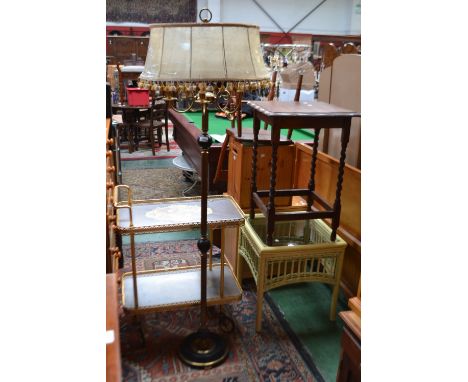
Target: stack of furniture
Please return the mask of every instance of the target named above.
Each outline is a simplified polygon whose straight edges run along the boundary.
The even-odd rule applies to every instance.
[[[333,290],[330,314],[330,319],[335,319],[341,272],[346,243],[337,234],[340,220],[341,206],[341,195],[345,165],[346,149],[350,133],[351,119],[359,114],[336,106],[320,102],[307,103],[267,101],[248,101],[254,112],[251,195],[249,219],[242,230],[239,254],[247,263],[257,284],[257,315],[256,330],[261,331],[261,313],[263,292],[273,288],[292,283],[307,281],[320,281],[333,285]],[[303,128],[307,126],[313,127],[315,135],[307,188],[295,189],[277,189],[278,151],[281,129]],[[341,129],[341,151],[333,206],[316,191],[316,169],[320,129]],[[258,142],[261,120],[271,126],[271,143],[272,147],[270,189],[258,190],[256,178],[257,168]],[[301,196],[306,200],[305,211],[281,211],[276,209],[278,197],[294,197]],[[331,228],[318,219],[331,219]],[[242,273],[239,259],[237,271],[240,278]],[[265,203],[262,197],[268,197],[268,204]],[[255,214],[256,207],[260,210],[261,214]]]
[[[346,149],[350,134],[351,118],[360,115],[352,111],[321,102],[303,103],[296,102],[258,101],[248,101],[254,111],[252,171],[251,188],[250,218],[254,218],[254,207],[258,207],[267,219],[267,244],[272,244],[275,221],[305,219],[332,218],[332,231],[331,240],[335,239],[340,217],[341,204],[340,200],[346,154]],[[277,190],[276,185],[278,150],[281,129],[290,129],[303,128],[307,126],[313,127],[315,135],[309,184],[307,189],[295,189]],[[340,163],[337,180],[335,200],[333,206],[328,205],[320,195],[315,192],[315,168],[318,149],[319,134],[321,129],[341,129],[341,142]],[[270,185],[269,190],[257,190],[256,180],[258,139],[261,120],[271,125],[271,133],[272,155]],[[307,211],[294,213],[276,213],[275,206],[275,198],[281,196],[302,196],[307,196]],[[316,201],[325,211],[314,210],[312,205]],[[268,196],[268,206],[261,200],[262,196]]]

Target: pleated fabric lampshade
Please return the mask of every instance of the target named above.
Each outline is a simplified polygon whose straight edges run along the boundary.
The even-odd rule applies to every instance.
[[[246,82],[263,80],[268,78],[269,74],[263,60],[258,26],[242,24],[204,23],[184,23],[180,24],[150,24],[150,38],[144,70],[140,76],[140,80],[151,82],[165,82],[172,81],[196,83],[201,82],[229,81],[236,82],[242,81]]]

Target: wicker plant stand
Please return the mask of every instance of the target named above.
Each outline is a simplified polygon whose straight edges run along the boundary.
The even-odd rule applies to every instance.
[[[261,328],[263,297],[264,292],[285,285],[303,282],[320,282],[330,284],[333,288],[330,310],[330,320],[336,320],[336,307],[339,291],[340,279],[346,242],[337,235],[335,242],[330,240],[331,228],[321,220],[295,221],[276,221],[272,246],[266,245],[267,231],[267,219],[258,213],[254,220],[248,219],[241,231],[238,255],[237,277],[240,281],[242,273],[240,257],[244,259],[248,265],[256,282],[257,292],[256,330],[260,332]]]

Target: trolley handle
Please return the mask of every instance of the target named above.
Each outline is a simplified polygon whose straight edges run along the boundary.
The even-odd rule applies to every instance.
[[[132,206],[132,192],[130,187],[126,185],[116,185],[114,188],[114,207],[116,207],[117,208],[120,204],[120,202],[118,202],[118,191],[121,189],[126,189],[127,191],[127,205]]]
[[[116,185],[114,188],[114,192],[113,199],[114,207],[116,210],[124,208],[126,208],[129,210],[130,228],[133,228],[133,224],[132,203],[132,192],[130,187],[126,185]],[[118,201],[118,191],[122,188],[127,190],[127,203]]]

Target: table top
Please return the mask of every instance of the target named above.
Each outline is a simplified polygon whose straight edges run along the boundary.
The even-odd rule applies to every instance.
[[[201,223],[201,197],[188,197],[186,198],[171,198],[155,200],[133,200],[132,208],[133,232],[137,233],[142,232],[164,232],[182,230],[199,227]],[[209,226],[224,226],[241,225],[245,223],[244,214],[231,196],[224,195],[222,196],[209,196],[207,217]],[[117,210],[117,229],[123,233],[128,233],[132,230],[129,223],[129,212],[127,208],[123,208]]]
[[[209,112],[209,135],[216,134],[222,135],[226,134],[226,129],[231,129],[231,122],[226,119],[216,117],[214,112]],[[313,141],[313,132],[309,130],[305,124],[302,129],[294,130],[291,138],[294,141],[300,140]],[[194,126],[200,129],[202,124],[202,112],[187,112],[182,115],[189,121],[194,123]],[[253,119],[249,117],[242,120],[242,129],[243,127],[242,135],[247,134],[252,131]],[[281,134],[286,138],[288,131],[283,131]],[[268,137],[265,139],[271,140],[269,130],[267,131]],[[264,133],[260,133],[262,137]],[[233,129],[237,131],[237,128]]]
[[[345,324],[357,338],[360,342],[361,338],[361,318],[355,313],[351,311],[343,311],[339,313],[340,318],[344,321]]]
[[[277,116],[280,117],[291,117],[295,116],[306,117],[359,117],[361,113],[354,112],[350,110],[343,108],[324,102],[319,101],[311,102],[301,102],[261,101],[248,101],[248,104],[255,110],[268,116],[273,117]]]

